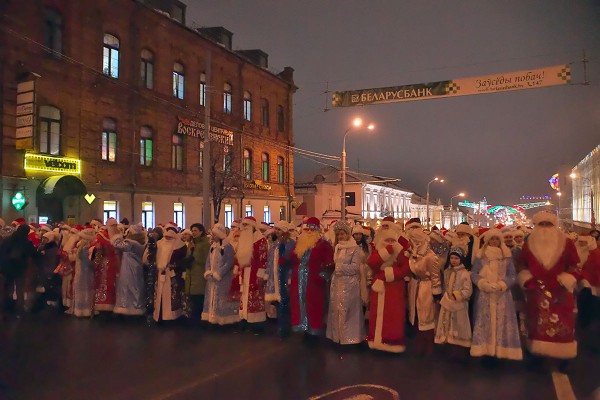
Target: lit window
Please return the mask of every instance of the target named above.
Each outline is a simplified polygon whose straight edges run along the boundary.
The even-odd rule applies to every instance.
[[[103,121],[102,144],[102,149],[101,154],[102,160],[110,161],[111,162],[115,162],[116,160],[117,134],[116,129],[117,131],[116,121],[106,117]]]
[[[40,142],[39,151],[46,154],[59,155],[60,151],[61,114],[59,109],[51,106],[41,106],[39,113],[40,114],[39,121],[39,130]]]
[[[286,220],[286,207],[284,206],[280,206],[279,210],[280,214],[279,218],[281,219],[279,220]]]
[[[148,89],[153,89],[153,53],[147,49],[143,49],[141,53],[141,69],[140,73],[141,81],[142,86]]]
[[[262,125],[265,127],[269,127],[269,104],[267,100],[262,98],[261,102],[262,114]]]
[[[142,202],[142,224],[146,229],[154,227],[154,214],[153,203],[151,202]]]
[[[253,209],[252,205],[248,204],[245,207],[245,216],[248,217],[253,216]]]
[[[224,213],[225,225],[227,228],[231,228],[233,221],[233,209],[231,204],[225,204]]]
[[[180,99],[184,99],[184,67],[179,63],[175,63],[173,69],[173,95]]]
[[[51,50],[54,55],[58,55],[63,52],[62,45],[62,34],[63,29],[62,25],[63,21],[61,14],[54,10],[49,8],[45,9],[44,22],[44,45]]]
[[[277,109],[277,114],[278,130],[279,132],[283,132],[284,130],[284,110],[282,106],[278,106]]]
[[[175,134],[172,137],[172,169],[183,171],[183,136]]]
[[[119,39],[112,35],[108,34],[104,34],[103,61],[103,74],[110,77],[117,79],[119,76]]]
[[[271,223],[271,218],[270,207],[268,206],[264,206],[263,213],[263,221],[266,223]]]
[[[284,183],[285,179],[284,159],[283,157],[278,157],[277,160],[277,179],[278,183]]]
[[[200,105],[202,106],[206,106],[206,92],[207,88],[206,83],[206,77],[205,73],[201,73],[200,78]]]
[[[140,127],[140,164],[144,166],[151,166],[153,157],[153,133],[151,128],[144,126]]]
[[[106,224],[106,221],[110,218],[118,219],[117,209],[118,209],[116,201],[104,201],[103,209],[104,211],[104,221]]]
[[[229,173],[231,172],[231,168],[232,160],[231,152],[225,152],[223,156],[223,172],[225,173]]]
[[[185,226],[184,219],[184,207],[183,203],[174,203],[174,218],[173,223],[174,221],[176,225],[180,227],[184,227]]]
[[[252,178],[252,154],[251,150],[247,149],[244,149],[243,154],[243,163],[244,179],[249,180],[253,179]]]
[[[269,159],[269,155],[266,153],[262,153],[261,159],[262,158],[261,164],[262,174],[262,180],[265,181],[269,181],[270,174],[269,173],[270,166]]]
[[[223,107],[224,113],[229,114],[233,113],[232,112],[232,88],[230,84],[228,83],[224,83],[223,102]]]
[[[246,91],[244,93],[243,111],[244,119],[248,121],[252,121],[252,97],[250,92]]]

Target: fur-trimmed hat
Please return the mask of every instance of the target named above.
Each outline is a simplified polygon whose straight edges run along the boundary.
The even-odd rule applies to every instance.
[[[585,242],[589,251],[593,250],[597,248],[597,242],[595,238],[588,234],[583,233],[585,234],[580,235],[577,239],[578,242]]]
[[[513,231],[513,237],[523,237],[525,236],[525,232],[524,231],[520,229],[517,229]]]
[[[333,226],[333,230],[336,231],[341,230],[349,234],[352,232],[352,228],[350,224],[348,222],[344,221],[339,221]]]
[[[49,239],[48,240],[49,242],[53,242],[57,243],[60,237],[61,236],[57,233],[52,231],[49,231],[43,234],[43,238]]]
[[[461,223],[457,225],[455,229],[456,233],[465,233],[471,235],[469,236],[473,236],[473,230],[468,223]]]
[[[40,226],[40,232],[48,232],[52,231],[52,229],[49,225],[43,224],[41,225]]]
[[[317,230],[320,230],[320,221],[318,218],[314,217],[307,218],[306,225],[310,225],[314,226]]]
[[[186,228],[187,229],[184,229],[181,233],[181,235],[187,234],[191,236],[192,236],[192,234],[191,230]]]
[[[535,213],[532,220],[533,220],[534,225],[537,225],[542,222],[546,222],[550,223],[555,226],[558,226],[558,217],[556,214],[546,211],[542,211]]]
[[[26,224],[26,222],[25,218],[19,217],[12,221],[11,225],[17,226],[21,225]]]
[[[405,226],[405,230],[407,230],[413,228],[418,228],[423,229],[423,226],[421,221],[419,218],[413,217],[415,218],[411,218],[406,222]]]
[[[137,223],[137,224],[130,225],[128,229],[128,234],[140,234],[145,233],[145,229],[141,223]]]
[[[255,228],[258,228],[258,224],[256,218],[252,216],[247,216],[242,219],[241,224],[246,224],[251,226]]]
[[[212,235],[216,238],[220,240],[224,240],[227,236],[227,232],[226,227],[222,224],[218,223],[216,224],[215,224],[211,230]]]
[[[285,232],[289,230],[289,228],[290,224],[286,221],[285,220],[281,220],[276,223],[275,222],[274,228]]]
[[[241,219],[235,219],[232,223],[231,227],[233,228],[231,229],[238,228],[241,222]]]
[[[357,224],[352,227],[352,235],[359,233],[363,235],[365,234],[363,226]]]
[[[458,256],[461,260],[461,262],[464,262],[465,257],[465,253],[463,249],[460,247],[452,247],[449,252],[449,257],[450,255],[454,255]]]
[[[96,237],[96,231],[93,226],[89,225],[88,225],[78,233],[80,238],[84,240],[87,240],[91,241],[95,239]]]

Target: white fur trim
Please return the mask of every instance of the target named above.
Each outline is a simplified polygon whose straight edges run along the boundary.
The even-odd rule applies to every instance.
[[[541,211],[535,214],[534,214],[532,222],[536,225],[537,225],[541,222],[549,222],[553,224],[554,226],[558,226],[558,217],[556,214],[545,211]]]
[[[456,300],[456,301],[460,301],[460,302],[464,301],[464,300],[460,291],[456,290],[457,291],[453,291],[452,293],[454,296]]]
[[[135,316],[143,315],[145,314],[145,310],[144,309],[134,308],[114,307],[113,312],[116,314],[126,315]]]
[[[536,340],[532,340],[528,342],[528,348],[531,353],[536,355],[549,357],[561,359],[569,359],[577,357],[577,342],[575,341],[567,343],[563,343],[549,342]]]
[[[212,324],[221,325],[226,325],[236,323],[240,321],[239,315],[235,315],[224,317],[217,316],[212,313],[204,312],[201,315],[201,319],[205,321],[207,321]]]
[[[517,280],[519,285],[523,288],[526,282],[527,282],[534,277],[533,276],[529,270],[525,268],[525,270],[520,271],[517,276]]]
[[[372,290],[377,293],[383,293],[385,289],[385,287],[383,281],[380,279],[376,279],[373,283],[371,287]]]
[[[383,343],[371,341],[369,341],[368,344],[369,348],[377,350],[380,350],[388,352],[397,353],[403,353],[406,349],[406,347],[402,345],[390,345]]]
[[[383,269],[384,271],[386,282],[393,282],[395,279],[394,272],[392,267],[386,267]]]
[[[498,281],[498,283],[499,286],[501,291],[503,292],[507,290],[508,288],[508,287],[505,281],[502,280]]]
[[[522,348],[511,348],[501,347],[493,345],[485,345],[479,345],[471,346],[470,354],[474,357],[485,356],[494,356],[494,357],[512,360],[522,360]]]
[[[455,229],[456,232],[459,233],[466,233],[472,236],[473,234],[473,230],[469,225],[463,224],[458,224]]]
[[[571,274],[570,273],[562,272],[557,277],[558,282],[570,292],[572,293],[576,287],[577,285],[577,281],[575,277]]]
[[[204,276],[205,280],[206,279],[210,276],[212,275],[212,271],[208,270],[210,271],[205,271]]]
[[[257,277],[259,278],[266,279],[264,280],[268,279],[268,275],[265,274],[265,268],[259,268],[257,271]]]
[[[212,271],[211,274],[214,279],[219,282],[222,278],[218,272],[214,271]]]
[[[392,254],[388,252],[386,248],[384,247],[385,248],[378,249],[378,251],[379,255],[384,262],[388,260],[391,256]]]

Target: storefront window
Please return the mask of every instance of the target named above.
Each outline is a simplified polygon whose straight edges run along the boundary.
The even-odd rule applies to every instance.
[[[153,203],[151,202],[142,202],[142,224],[146,229],[154,227],[154,212]]]
[[[104,208],[103,206],[104,214],[104,224],[109,218],[113,218],[118,220],[118,216],[117,212],[118,208],[118,205],[116,201],[104,201]]]

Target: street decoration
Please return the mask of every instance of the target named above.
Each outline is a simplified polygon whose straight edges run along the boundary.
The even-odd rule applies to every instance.
[[[549,182],[552,189],[558,191],[560,190],[559,175],[560,174],[556,173],[549,179]]]
[[[84,197],[88,204],[92,204],[95,201],[96,197],[93,193],[91,194],[85,194]]]

